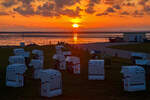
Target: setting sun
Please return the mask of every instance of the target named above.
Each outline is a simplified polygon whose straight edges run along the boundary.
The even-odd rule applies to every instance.
[[[79,28],[79,25],[77,24],[73,24],[72,27],[75,28]]]

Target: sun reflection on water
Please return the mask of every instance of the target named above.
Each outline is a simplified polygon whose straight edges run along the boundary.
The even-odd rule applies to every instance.
[[[73,38],[74,44],[77,44],[78,40],[78,34],[76,33],[75,32]]]

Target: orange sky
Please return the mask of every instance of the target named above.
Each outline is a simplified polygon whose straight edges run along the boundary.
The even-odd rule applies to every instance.
[[[72,29],[72,24],[77,23],[81,26],[79,30],[84,31],[123,31],[134,30],[138,31],[143,30],[149,30],[150,28],[150,0],[1,0],[0,3],[0,31],[71,31]]]

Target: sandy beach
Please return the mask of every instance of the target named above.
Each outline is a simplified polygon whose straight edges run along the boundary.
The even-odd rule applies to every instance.
[[[121,50],[109,48],[111,46],[123,45],[132,44],[138,44],[136,43],[132,43],[124,42],[122,43],[94,43],[84,44],[76,45],[79,47],[90,50],[97,50],[101,51],[102,54],[105,54],[111,56],[117,56],[123,58],[127,58],[128,60],[131,56],[131,54],[132,52],[124,50]]]

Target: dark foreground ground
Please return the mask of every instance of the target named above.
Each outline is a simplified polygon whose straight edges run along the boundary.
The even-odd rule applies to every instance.
[[[90,56],[88,52],[81,49],[74,48],[70,48],[73,53],[73,55],[79,56],[81,59],[81,74],[79,75],[74,75],[66,71],[62,72],[63,86],[63,95],[61,96],[50,98],[44,98],[40,96],[40,80],[33,80],[32,77],[32,72],[30,68],[25,74],[25,84],[24,88],[14,88],[6,87],[5,84],[5,74],[6,68],[8,64],[8,57],[13,54],[12,53],[12,49],[14,48],[0,48],[0,100],[150,100],[150,91],[137,92],[133,93],[128,93],[123,91],[123,87],[122,87],[120,70],[122,65],[130,65],[131,63],[130,61],[126,59],[116,58],[111,58],[112,62],[111,66],[105,65],[105,68],[106,80],[102,81],[89,81],[87,77],[88,75],[88,61],[90,58]],[[55,50],[54,46],[43,46],[41,47],[26,47],[25,49],[29,51],[35,48],[44,50],[45,58],[45,63],[44,67],[45,69],[49,68],[53,68],[53,63],[52,56],[55,52]]]

